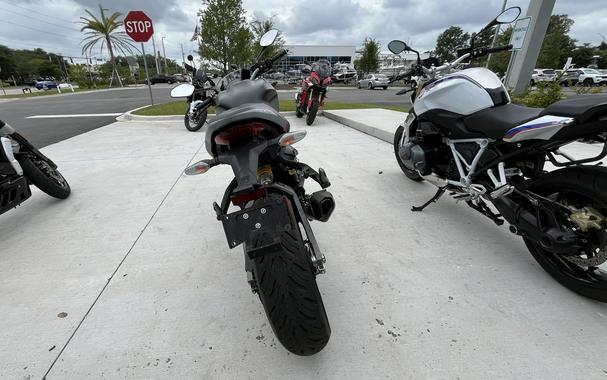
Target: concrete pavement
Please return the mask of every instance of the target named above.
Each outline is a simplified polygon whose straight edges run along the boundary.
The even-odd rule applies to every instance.
[[[320,245],[327,257],[327,273],[318,278],[333,331],[330,343],[320,354],[305,358],[289,355],[274,338],[261,306],[246,282],[240,249],[229,250],[220,223],[216,221],[210,204],[220,198],[232,172],[229,167],[217,167],[201,177],[182,177],[181,172],[189,162],[206,156],[202,133],[187,133],[179,123],[115,123],[42,149],[60,165],[73,188],[72,197],[59,202],[35,190],[31,200],[0,217],[0,312],[4,321],[0,337],[0,378],[40,378],[49,370],[48,379],[106,378],[303,379],[445,378],[485,379],[490,378],[605,379],[604,348],[607,306],[578,296],[553,281],[531,258],[521,240],[467,208],[446,199],[418,214],[409,213],[410,205],[424,203],[434,192],[432,185],[407,181],[395,162],[391,145],[321,116],[297,146],[302,162],[326,169],[338,207],[329,223],[312,223]],[[295,130],[305,128],[301,119],[289,118]]]

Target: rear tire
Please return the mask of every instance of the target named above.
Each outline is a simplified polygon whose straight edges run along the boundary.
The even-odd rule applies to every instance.
[[[282,250],[265,254],[266,255],[253,259],[253,268],[257,284],[259,297],[262,303],[271,326],[277,338],[286,349],[296,355],[305,356],[316,354],[325,347],[329,340],[331,331],[321,295],[316,284],[315,271],[299,230],[296,223],[292,223],[292,228],[288,231],[282,232],[280,239]],[[259,240],[254,242],[254,247],[262,245],[263,241]]]
[[[604,190],[607,186],[607,168],[599,167],[579,166],[563,169],[549,173],[541,177],[530,186],[529,190],[540,195],[547,196],[557,193],[571,199],[588,199],[591,206],[600,211],[603,215],[607,215],[607,196]],[[588,272],[589,268],[583,267],[566,260],[561,256],[550,252],[543,248],[537,243],[528,239],[524,239],[529,251],[544,270],[565,287],[581,295],[603,302],[607,302],[607,263],[600,265],[594,270]]]
[[[373,84],[370,82],[369,82],[367,87],[368,87],[369,90],[373,90],[374,88]]]
[[[49,164],[36,156],[32,154],[30,155],[25,155],[19,158],[19,162],[23,170],[25,177],[38,188],[50,196],[60,199],[65,199],[70,195],[71,191],[70,187],[66,180],[56,168],[52,168]]]
[[[406,167],[402,161],[398,153],[400,140],[404,131],[404,126],[399,126],[395,133],[393,145],[396,159],[401,169],[406,176],[413,181],[420,182],[424,180],[417,171],[412,170]]]
[[[312,99],[312,103],[308,112],[306,119],[306,123],[308,126],[312,125],[316,117],[319,105],[318,97],[317,99],[316,97]]]
[[[583,86],[588,87],[594,86],[593,85],[593,80],[590,78],[588,78],[583,81]]]

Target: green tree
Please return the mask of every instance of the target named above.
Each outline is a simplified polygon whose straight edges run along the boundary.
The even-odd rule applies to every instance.
[[[574,22],[566,15],[552,15],[548,27],[536,66],[539,68],[551,68],[558,69],[563,67],[566,61],[567,57],[571,56],[572,52],[575,48],[575,40],[569,37],[569,31]]]
[[[504,51],[497,53],[493,53],[489,62],[489,69],[501,76],[505,74],[507,70],[511,55],[511,51]],[[497,38],[495,46],[504,46],[508,44],[511,38],[513,29],[510,25],[505,31],[501,31]]]
[[[440,63],[449,62],[455,59],[457,54],[457,50],[469,46],[470,35],[462,30],[462,28],[458,26],[451,26],[438,36],[435,51],[436,56]]]
[[[378,41],[370,37],[366,37],[363,43],[361,55],[354,63],[357,70],[361,71],[366,74],[372,72],[376,72],[379,67],[379,59],[380,45]]]
[[[276,29],[273,19],[270,18],[265,20],[254,20],[251,24],[251,30],[254,36],[253,41],[252,51],[254,56],[257,57],[261,51],[261,47],[258,43],[261,37],[267,32],[272,29]],[[266,57],[270,57],[276,54],[279,50],[283,49],[285,42],[283,38],[282,34],[279,30],[279,32],[276,39],[273,44],[265,49],[264,54]]]
[[[4,45],[0,45],[0,68],[1,70],[0,75],[0,79],[9,79],[15,72],[16,68],[16,64],[14,55],[13,51]]]
[[[207,60],[221,68],[224,73],[227,73],[229,67],[232,63],[242,67],[249,62],[253,53],[251,49],[253,38],[253,34],[246,24],[245,12],[242,6],[242,0],[203,0],[207,7],[199,12],[201,25],[200,34],[201,40],[199,48],[199,53],[203,59]]]
[[[572,61],[576,67],[588,67],[593,61],[593,56],[598,55],[598,51],[587,43],[582,46],[577,47],[567,55],[572,57]]]
[[[99,44],[101,53],[106,45],[109,52],[112,69],[112,78],[115,76],[122,87],[122,82],[116,66],[114,49],[116,49],[125,55],[133,50],[134,47],[126,33],[120,30],[124,23],[118,19],[122,14],[118,12],[114,12],[108,17],[106,17],[103,7],[99,4],[100,18],[98,18],[88,10],[84,10],[90,17],[80,17],[82,26],[81,32],[85,32],[85,36],[82,42],[83,44],[82,50],[83,54],[87,51],[91,52],[93,48]]]

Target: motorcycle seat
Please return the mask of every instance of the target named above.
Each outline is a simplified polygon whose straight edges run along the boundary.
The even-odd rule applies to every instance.
[[[228,88],[224,91],[220,92],[217,98],[215,107],[218,114],[247,103],[265,103],[277,111],[279,108],[278,95],[275,89],[266,80],[239,80],[229,84]]]
[[[540,115],[550,115],[568,117],[574,117],[579,124],[584,123],[602,115],[607,115],[607,95],[582,95],[556,102],[544,109]]]
[[[271,124],[277,127],[277,131],[281,133],[289,132],[290,128],[290,124],[288,120],[279,113],[275,108],[268,104],[259,102],[261,103],[247,103],[236,106],[219,114],[209,122],[205,140],[205,146],[207,150],[211,155],[216,156],[217,152],[215,140],[216,135],[232,127],[244,124],[250,122],[260,121]]]
[[[509,130],[519,125],[539,117],[543,110],[540,108],[532,108],[509,103],[479,111],[463,119],[466,128],[470,131],[482,134],[492,139],[501,140]]]

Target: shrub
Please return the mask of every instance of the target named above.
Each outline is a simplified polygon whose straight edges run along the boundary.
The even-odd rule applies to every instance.
[[[563,99],[563,93],[560,85],[558,79],[554,82],[541,82],[537,83],[537,91],[531,93],[530,88],[527,88],[525,92],[516,96],[511,96],[513,103],[523,105],[530,107],[545,108],[551,104]]]

